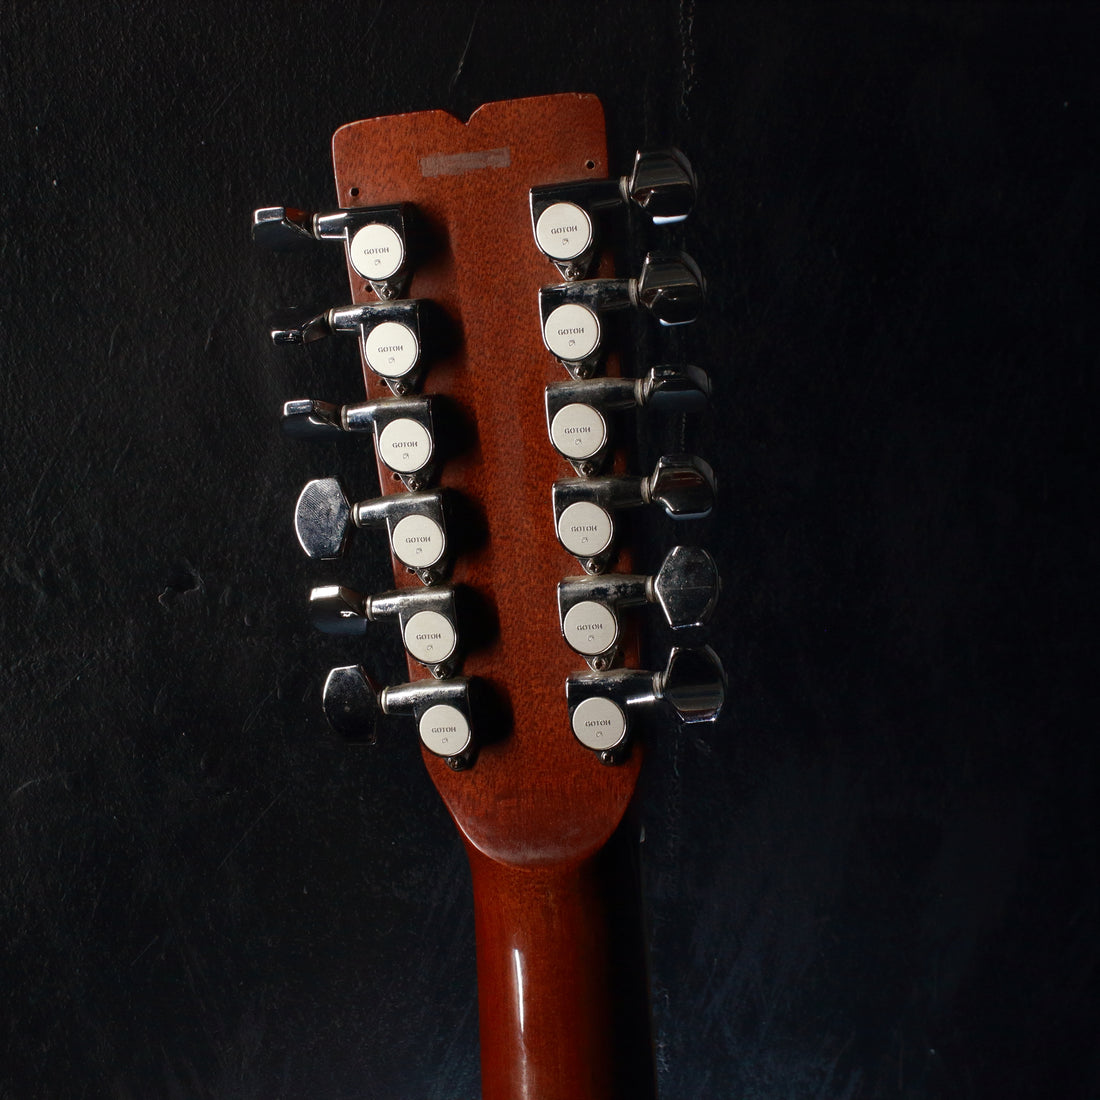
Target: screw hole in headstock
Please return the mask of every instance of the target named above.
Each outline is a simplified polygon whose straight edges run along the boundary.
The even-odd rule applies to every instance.
[[[585,164],[586,169],[590,171],[594,170],[595,166],[595,162],[592,160],[587,160]]]
[[[358,187],[351,187],[349,191],[349,195],[353,198],[358,197],[360,191]]]

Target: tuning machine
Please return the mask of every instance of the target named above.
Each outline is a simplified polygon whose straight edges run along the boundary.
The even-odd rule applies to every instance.
[[[587,573],[602,573],[612,557],[615,529],[613,511],[653,503],[661,505],[673,519],[701,519],[712,511],[716,487],[715,477],[709,464],[700,458],[688,455],[667,455],[659,459],[652,475],[647,477],[627,476],[563,479],[552,484],[552,501],[557,535],[563,547],[578,558]]]
[[[361,303],[330,309],[320,314],[298,308],[284,309],[272,316],[270,323],[271,338],[276,345],[311,343],[332,333],[352,334],[358,336],[363,358],[369,368],[383,379],[395,395],[403,396],[417,389],[423,369],[425,342],[433,354],[439,355],[446,338],[446,328],[441,312],[430,300],[411,299],[401,301]]]
[[[323,686],[322,701],[324,714],[335,731],[352,741],[374,741],[381,715],[405,714],[415,718],[421,742],[429,751],[443,758],[452,769],[461,770],[471,766],[476,755],[475,726],[472,681],[464,677],[442,680],[423,680],[378,689],[359,665],[332,668]]]
[[[596,671],[606,670],[614,663],[620,632],[618,612],[621,607],[651,603],[659,605],[669,626],[676,630],[685,630],[701,626],[710,620],[720,592],[720,580],[715,562],[707,551],[697,547],[675,546],[668,552],[657,574],[651,576],[611,573],[598,576],[566,577],[559,583],[557,591],[560,624],[564,640]]]
[[[576,379],[589,377],[599,364],[602,347],[602,314],[633,307],[647,310],[664,326],[694,322],[702,306],[705,295],[705,282],[697,265],[687,254],[651,252],[645,256],[640,274],[635,278],[619,279],[601,278],[541,287],[539,294],[539,306],[544,344]]]
[[[658,225],[683,221],[691,211],[697,191],[695,175],[686,157],[678,149],[637,151],[631,175],[607,179],[582,179],[532,188],[530,195],[532,226],[537,246],[555,265],[565,279],[572,281],[583,277],[591,267],[597,248],[592,215],[626,203],[634,203]]]
[[[665,671],[661,672],[628,669],[572,675],[566,680],[566,694],[572,731],[581,744],[597,753],[602,762],[612,765],[624,759],[629,748],[631,712],[663,704],[671,708],[682,724],[714,721],[717,717],[725,700],[726,677],[720,660],[710,646],[696,648],[672,647]]]
[[[334,585],[314,588],[310,595],[310,611],[313,624],[324,633],[359,636],[367,632],[369,622],[397,619],[406,652],[438,678],[451,677],[457,664],[459,651],[455,589],[449,586],[420,589],[406,589],[365,596],[343,586]]]
[[[341,556],[352,524],[358,527],[385,525],[393,555],[426,585],[433,585],[443,578],[447,569],[447,542],[442,490],[397,493],[353,504],[349,502],[339,480],[333,477],[311,480],[302,490],[295,509],[295,528],[300,545],[309,557],[316,559],[331,559]]]
[[[252,237],[257,243],[276,251],[293,251],[319,240],[330,240],[343,242],[351,268],[369,284],[381,300],[401,298],[408,283],[411,268],[408,243],[415,218],[410,204],[394,204],[384,206],[341,209],[328,213],[313,213],[285,207],[258,208],[253,215]]]
[[[294,437],[328,442],[350,432],[372,431],[379,459],[412,491],[423,489],[433,478],[435,466],[435,447],[431,397],[397,397],[341,406],[311,399],[297,399],[284,404],[282,418],[283,432]]]
[[[706,405],[710,395],[710,379],[704,371],[692,365],[661,365],[653,368],[641,379],[623,378],[572,379],[548,385],[545,392],[547,424],[551,442],[560,455],[568,460],[581,477],[591,477],[602,467],[609,451],[609,429],[606,413],[618,409],[641,407],[673,411],[694,411]]]

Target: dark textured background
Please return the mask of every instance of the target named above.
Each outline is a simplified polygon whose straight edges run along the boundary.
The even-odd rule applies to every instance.
[[[721,509],[709,532],[727,586],[713,636],[730,670],[730,704],[717,727],[655,744],[640,802],[662,1098],[1092,1098],[1098,1096],[1096,727],[1081,714],[1095,562],[1098,135],[1097,18],[1083,8],[906,4],[412,3],[277,5],[215,16],[174,4],[6,2],[0,9],[3,85],[3,535],[0,769],[0,1097],[473,1099],[478,1091],[471,901],[463,855],[408,738],[352,756],[326,735],[317,702],[324,670],[357,657],[353,646],[309,631],[303,595],[320,572],[300,557],[289,528],[294,497],[306,478],[341,467],[365,497],[372,476],[355,450],[324,453],[280,438],[275,413],[290,395],[353,399],[359,383],[350,345],[280,358],[266,345],[262,320],[275,305],[342,301],[345,275],[332,252],[285,261],[252,250],[246,226],[256,204],[330,204],[329,135],[354,118],[565,90],[595,91],[604,100],[615,164],[639,144],[674,140],[691,153],[706,189],[683,239],[710,276],[712,305],[683,347],[714,374],[716,412],[693,436],[723,476]],[[388,565],[365,538],[344,578],[377,590]],[[379,672],[399,669],[395,644],[368,657]]]

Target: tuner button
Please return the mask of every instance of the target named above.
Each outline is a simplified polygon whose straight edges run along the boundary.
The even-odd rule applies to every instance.
[[[342,586],[315,587],[310,593],[310,614],[313,625],[324,633],[353,636],[361,636],[367,632],[368,617],[365,612],[364,599],[360,594]]]
[[[349,241],[348,250],[352,266],[361,277],[370,280],[389,280],[400,270],[405,260],[405,247],[401,235],[390,226],[380,223],[369,223],[354,232]]]
[[[370,329],[363,338],[362,346],[369,368],[385,378],[403,378],[417,366],[421,351],[419,342],[413,330],[403,323],[396,321],[384,321]]]
[[[356,740],[374,740],[381,709],[377,691],[361,667],[356,665],[334,668],[328,674],[322,691],[322,707],[327,720],[335,731],[345,738]]]
[[[636,154],[633,170],[626,186],[631,199],[650,216],[655,224],[668,224],[682,221],[689,215],[694,204],[697,188],[695,175],[686,157],[678,149],[641,151]]]
[[[614,528],[612,517],[605,509],[589,501],[578,501],[567,506],[561,513],[557,526],[558,537],[564,547],[571,553],[581,558],[590,558],[601,554],[611,544]]]
[[[593,695],[585,699],[574,708],[571,717],[572,731],[579,741],[588,748],[598,752],[605,752],[619,747],[626,737],[627,725],[625,713],[617,703],[604,696]]]
[[[296,209],[281,207],[256,209],[253,214],[252,237],[255,243],[274,251],[289,251],[307,247],[315,241],[312,230],[312,214]]]
[[[618,636],[618,621],[612,610],[604,604],[591,600],[583,600],[571,606],[562,619],[562,633],[568,644],[577,652],[586,657],[598,656],[615,647]]]
[[[315,559],[332,559],[342,555],[352,518],[350,505],[337,478],[315,479],[304,487],[298,499],[295,511],[295,528],[299,542],[308,556]]]
[[[436,564],[443,556],[445,549],[445,537],[441,526],[429,516],[421,514],[410,514],[399,520],[393,527],[391,542],[394,554],[405,565],[414,568],[425,568]]]
[[[310,399],[296,399],[285,403],[282,412],[282,427],[285,434],[295,438],[326,441],[337,438],[344,432],[340,420],[340,411],[337,406],[326,402]]]
[[[564,261],[576,259],[592,246],[594,235],[591,219],[583,208],[570,201],[553,202],[544,209],[538,218],[535,227],[535,235],[538,246],[550,259]]]
[[[432,752],[443,757],[456,757],[468,751],[472,743],[472,736],[470,724],[466,716],[458,707],[448,704],[437,704],[428,708],[419,719],[418,725],[421,742]]]
[[[387,467],[399,473],[414,473],[424,468],[432,458],[433,444],[431,434],[424,424],[408,418],[401,418],[390,422],[378,435],[379,456]]]
[[[683,254],[650,253],[645,258],[636,291],[640,304],[652,312],[662,325],[671,326],[694,321],[702,307],[705,295],[705,285],[701,272],[693,260]]]
[[[670,550],[654,580],[654,594],[669,625],[676,629],[699,626],[709,620],[717,600],[720,582],[716,565],[710,554],[701,548],[677,546]]]
[[[327,314],[316,315],[311,311],[298,307],[287,307],[272,314],[268,322],[271,339],[275,345],[302,345],[327,337],[331,331]]]
[[[555,414],[550,425],[551,440],[556,450],[570,460],[579,461],[597,454],[604,448],[608,438],[607,423],[597,409],[587,404],[577,402],[566,405]]]
[[[457,644],[457,634],[453,623],[444,615],[434,611],[420,611],[410,617],[404,629],[403,638],[406,649],[415,659],[427,665],[436,665],[448,660],[454,652]]]
[[[674,647],[671,652],[665,673],[661,677],[660,696],[675,709],[681,721],[685,723],[711,722],[716,719],[724,702],[726,681],[724,670],[715,652],[709,646],[701,648]]]
[[[713,507],[716,485],[713,470],[705,461],[695,456],[685,455],[672,455],[660,457],[653,474],[647,481],[649,499],[659,502],[670,516],[677,519],[701,518],[709,514]]]
[[[543,337],[545,345],[552,354],[566,362],[579,362],[591,356],[599,346],[601,333],[600,323],[596,312],[586,306],[573,303],[560,305],[550,313],[543,326]]]
[[[686,364],[662,365],[651,368],[642,384],[643,402],[647,407],[660,410],[691,411],[701,410],[708,402],[711,392],[710,380],[706,372],[695,366]]]

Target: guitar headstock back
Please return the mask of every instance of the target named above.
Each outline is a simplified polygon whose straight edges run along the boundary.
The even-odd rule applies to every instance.
[[[336,132],[332,146],[340,207],[412,203],[428,240],[412,271],[409,296],[435,301],[462,335],[453,353],[427,366],[422,392],[449,396],[475,427],[474,445],[445,459],[439,480],[476,519],[477,536],[456,548],[451,581],[474,590],[493,611],[495,634],[464,657],[462,673],[489,686],[488,722],[473,766],[457,772],[435,753],[423,751],[429,773],[468,843],[494,859],[524,866],[576,860],[594,853],[614,830],[632,796],[643,754],[639,744],[619,766],[607,767],[571,734],[565,700],[565,681],[578,659],[561,641],[555,587],[564,574],[578,570],[556,539],[550,487],[569,470],[547,442],[543,389],[566,375],[541,342],[537,297],[539,287],[560,278],[533,243],[527,202],[531,186],[607,175],[603,109],[593,96],[559,95],[485,105],[465,123],[440,110],[353,122]],[[375,300],[369,284],[348,262],[354,301]],[[366,392],[373,399],[387,395],[386,384],[364,364]],[[388,468],[378,463],[384,493],[404,492]],[[414,681],[428,676],[421,664],[409,659],[409,674]],[[398,586],[419,584],[400,567],[394,575]],[[626,664],[636,663],[634,642],[625,639]],[[607,373],[618,373],[612,356]]]

